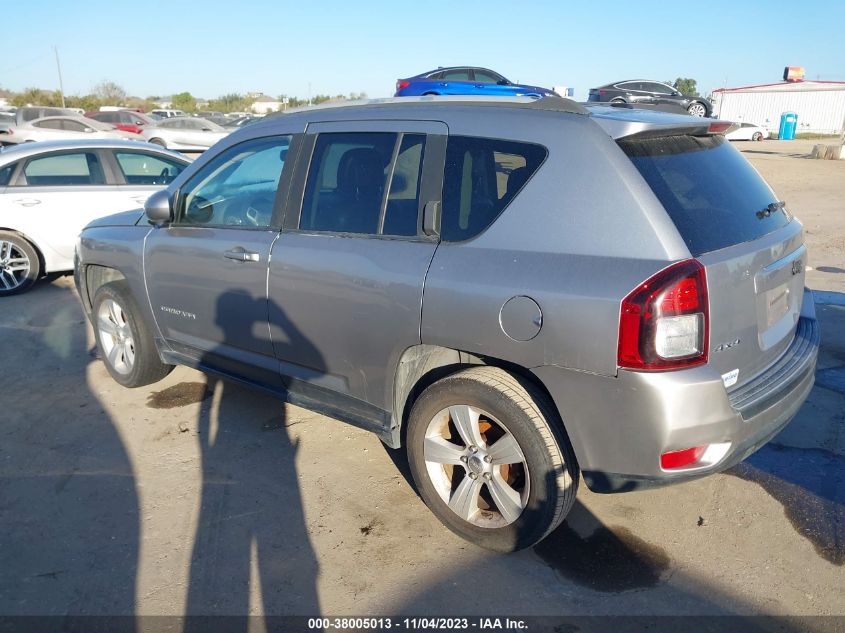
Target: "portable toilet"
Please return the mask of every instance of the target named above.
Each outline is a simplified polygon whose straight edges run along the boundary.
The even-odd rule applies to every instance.
[[[794,140],[796,132],[798,116],[795,112],[784,112],[781,116],[778,138],[782,140]]]

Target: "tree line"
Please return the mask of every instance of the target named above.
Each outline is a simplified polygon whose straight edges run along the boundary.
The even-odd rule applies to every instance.
[[[139,108],[145,111],[158,108],[157,102],[164,100],[160,96],[152,95],[144,98],[128,95],[120,85],[110,81],[103,81],[92,88],[88,95],[64,95],[64,106],[71,108],[78,108],[88,111],[97,110],[103,106],[114,106],[132,108]],[[171,108],[182,110],[187,113],[192,113],[200,110],[226,113],[248,111],[256,100],[254,96],[235,93],[229,93],[207,101],[198,99],[187,91],[170,96]],[[62,94],[57,90],[46,90],[38,88],[27,88],[20,92],[0,91],[0,96],[6,95],[11,106],[19,107],[31,105],[62,107]],[[311,104],[368,98],[365,92],[353,93],[346,95],[339,94],[333,95],[319,94],[310,99]],[[274,98],[279,101],[288,100],[287,109],[309,105],[310,100],[283,94]]]

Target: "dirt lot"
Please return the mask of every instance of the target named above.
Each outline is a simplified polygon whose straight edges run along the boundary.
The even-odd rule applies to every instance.
[[[603,497],[582,489],[571,518],[537,548],[512,555],[495,555],[465,543],[438,523],[409,485],[403,457],[384,448],[375,436],[183,367],[152,388],[125,390],[112,381],[93,352],[93,340],[69,277],[41,284],[29,294],[1,301],[0,312],[3,377],[0,412],[0,614],[522,614],[845,614],[845,195],[845,163],[804,159],[811,143],[770,141],[738,144],[805,225],[810,252],[809,286],[819,290],[823,346],[816,389],[793,423],[765,449],[727,473],[672,488]]]

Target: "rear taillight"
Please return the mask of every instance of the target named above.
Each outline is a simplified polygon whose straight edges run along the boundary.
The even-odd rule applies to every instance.
[[[722,134],[726,132],[734,125],[732,122],[720,121],[716,121],[709,124],[708,129],[708,134]]]
[[[410,81],[403,80],[399,80],[396,84],[396,90],[397,92],[409,86],[410,85]]]
[[[672,265],[656,274],[636,288],[622,300],[620,315],[618,349],[618,366],[626,368],[644,370],[663,370],[694,366],[706,363],[709,334],[709,314],[706,275],[704,267],[697,260],[689,259]]]
[[[598,90],[599,97],[600,95],[601,97],[605,96],[606,92],[605,90],[601,90],[602,89]]]

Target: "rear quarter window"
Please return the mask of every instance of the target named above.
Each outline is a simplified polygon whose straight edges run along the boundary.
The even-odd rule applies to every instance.
[[[463,241],[478,235],[492,223],[544,161],[548,152],[545,147],[534,144],[496,139],[456,136],[450,136],[448,140],[443,190],[443,207],[441,225],[441,238],[447,241]]]
[[[694,256],[757,239],[788,224],[792,218],[786,210],[777,209],[769,214],[760,213],[777,200],[771,189],[744,157],[721,135],[699,137],[681,135],[660,138],[620,141],[619,144],[659,199]]]

